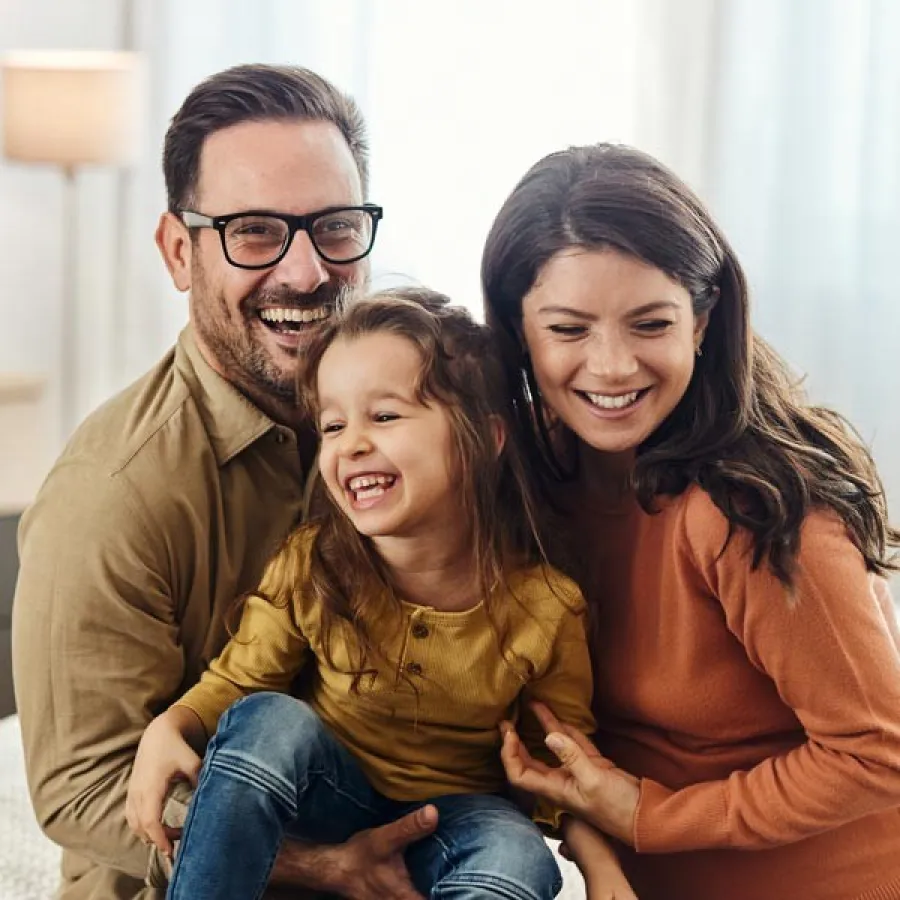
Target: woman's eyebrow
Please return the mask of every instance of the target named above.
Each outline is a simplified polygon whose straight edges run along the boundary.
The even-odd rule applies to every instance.
[[[681,305],[676,301],[672,300],[658,300],[627,310],[627,316],[638,316],[666,309],[679,310]],[[541,307],[537,310],[538,314],[563,314],[585,319],[596,319],[595,315],[585,310],[557,304],[548,304]]]
[[[633,316],[638,316],[667,309],[680,310],[682,306],[677,301],[671,300],[661,300],[651,302],[629,310],[628,315]]]
[[[563,314],[591,319],[596,317],[592,314],[580,309],[557,304],[548,304],[538,308],[538,314]]]

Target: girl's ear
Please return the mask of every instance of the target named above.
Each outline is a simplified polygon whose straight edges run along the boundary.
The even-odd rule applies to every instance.
[[[492,435],[494,441],[495,453],[499,457],[505,445],[507,437],[507,430],[505,424],[500,416],[496,415],[491,415],[490,420]]]

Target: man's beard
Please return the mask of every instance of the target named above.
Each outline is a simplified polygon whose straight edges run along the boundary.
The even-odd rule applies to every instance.
[[[220,294],[215,300],[194,303],[194,325],[199,337],[214,357],[222,372],[237,388],[250,395],[261,394],[287,404],[296,404],[296,371],[283,371],[256,337],[258,328],[264,327],[257,313],[265,306],[308,309],[324,306],[330,310],[329,316],[341,310],[347,303],[354,286],[349,281],[329,280],[310,293],[299,292],[286,285],[261,288],[250,293],[241,301],[240,314],[242,322],[240,327],[229,318],[227,303]],[[205,291],[205,278],[200,271],[195,284]]]

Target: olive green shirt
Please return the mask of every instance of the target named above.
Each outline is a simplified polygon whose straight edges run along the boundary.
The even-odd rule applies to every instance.
[[[23,518],[19,536],[20,572],[13,608],[13,668],[29,786],[38,821],[50,837],[63,847],[63,900],[162,899],[163,893],[143,886],[149,852],[129,831],[123,811],[132,762],[141,734],[151,719],[192,686],[227,641],[226,615],[238,595],[257,586],[268,559],[301,516],[304,478],[294,432],[271,421],[206,364],[188,327],[170,352],[151,372],[92,414],[76,433]]]

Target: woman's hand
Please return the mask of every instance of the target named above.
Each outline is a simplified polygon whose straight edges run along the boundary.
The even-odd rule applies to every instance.
[[[587,823],[571,816],[564,816],[562,826],[563,844],[561,848],[563,855],[577,865],[585,880],[587,900],[638,900],[621,869],[616,853],[605,836]]]
[[[558,768],[552,768],[531,757],[511,724],[507,722],[501,724],[503,739],[501,758],[509,781],[512,786],[542,797],[574,815],[589,822],[601,830],[633,846],[634,821],[640,794],[639,780],[603,757],[589,739],[576,729],[560,723],[546,706],[536,702],[532,708],[547,734],[546,744],[563,764]]]
[[[195,745],[199,719],[187,708],[174,707],[153,720],[146,729],[139,744],[129,784],[126,802],[126,819],[130,828],[144,843],[151,843],[171,857],[173,852],[172,841],[179,836],[178,830],[165,827],[161,821],[165,799],[171,784],[178,780],[187,780],[195,787],[201,764],[201,758],[189,742],[190,737]]]

